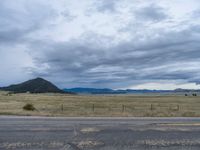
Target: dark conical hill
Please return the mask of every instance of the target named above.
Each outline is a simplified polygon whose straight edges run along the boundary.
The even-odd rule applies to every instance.
[[[40,78],[36,78],[36,79],[29,80],[25,82],[19,84],[11,85],[10,86],[1,88],[2,90],[15,92],[16,93],[24,93],[28,92],[33,93],[64,93],[64,91],[60,90],[60,89],[50,82],[44,79]]]

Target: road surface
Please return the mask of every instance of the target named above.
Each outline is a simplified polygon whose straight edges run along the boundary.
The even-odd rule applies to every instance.
[[[26,117],[4,116],[0,116],[0,150],[200,150],[200,118],[58,118],[36,117]]]

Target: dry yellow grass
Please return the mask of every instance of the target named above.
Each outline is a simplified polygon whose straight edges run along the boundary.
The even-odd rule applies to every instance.
[[[200,97],[167,95],[159,96],[150,96],[146,95],[142,96],[130,95],[73,95],[51,94],[17,94],[7,95],[6,92],[0,92],[0,115],[26,115],[49,116],[111,116],[136,116],[151,117],[155,116],[166,117],[193,117],[200,116]],[[32,103],[38,111],[26,111],[22,109],[25,104]]]

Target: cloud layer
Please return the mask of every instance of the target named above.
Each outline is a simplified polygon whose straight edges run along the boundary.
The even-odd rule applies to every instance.
[[[88,0],[84,1],[72,0],[28,0],[2,0],[0,7],[0,57],[1,70],[0,76],[1,84],[4,85],[34,77],[40,76],[49,79],[61,87],[75,87],[79,86],[86,87],[131,88],[152,88],[163,89],[162,84],[166,83],[168,89],[189,85],[188,88],[197,88],[200,81],[200,23],[199,15],[200,13],[200,2],[196,0],[189,1],[185,0],[170,1],[166,0],[161,1],[155,0],[149,1],[138,0],[134,1],[128,0]]]

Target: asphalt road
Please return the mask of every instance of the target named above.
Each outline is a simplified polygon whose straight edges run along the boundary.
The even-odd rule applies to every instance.
[[[200,150],[200,118],[57,118],[35,117],[23,117],[1,116],[0,119],[0,150]]]

